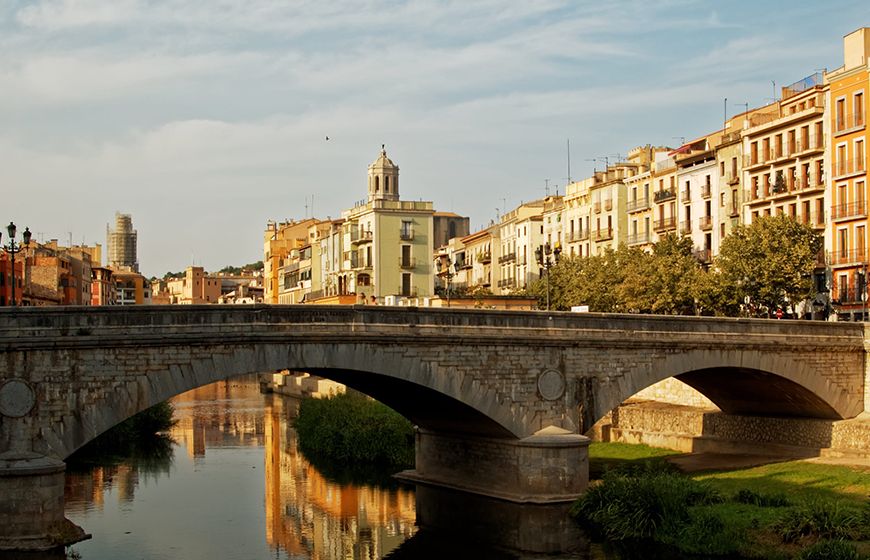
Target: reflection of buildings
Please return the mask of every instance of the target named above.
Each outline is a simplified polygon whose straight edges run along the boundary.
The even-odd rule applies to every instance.
[[[90,473],[67,473],[65,480],[65,506],[68,512],[82,512],[90,510],[102,510],[104,505],[106,492],[112,489],[116,490],[119,502],[132,502],[135,497],[135,491],[140,481],[140,470],[134,463],[108,466],[95,466]]]
[[[386,490],[364,486],[340,485],[327,480],[296,451],[295,432],[289,422],[298,401],[277,396],[260,394],[257,379],[253,377],[219,382],[187,392],[172,399],[178,423],[170,432],[179,445],[185,445],[191,462],[208,461],[206,449],[265,446],[265,537],[269,546],[294,558],[317,560],[373,560],[382,558],[415,532],[415,492],[408,490]],[[86,473],[66,473],[66,506],[69,513],[84,515],[94,510],[102,511],[114,491],[120,503],[133,503],[139,483],[155,476],[154,465],[139,464],[132,460],[124,464],[111,467],[97,467]],[[157,466],[161,473],[170,475],[168,462]]]
[[[267,402],[265,423],[266,501],[266,539],[272,547],[283,549],[289,554],[307,553],[313,560],[352,559],[372,559],[381,558],[413,534],[415,521],[414,492],[403,489],[386,490],[367,486],[342,485],[327,480],[306,461],[296,448],[295,431],[290,428],[284,399],[277,397]]]
[[[177,423],[170,432],[173,439],[185,447],[190,457],[203,457],[207,447],[250,446],[258,446],[263,444],[263,431],[262,398],[255,378],[245,378],[220,381],[187,392],[172,398]]]

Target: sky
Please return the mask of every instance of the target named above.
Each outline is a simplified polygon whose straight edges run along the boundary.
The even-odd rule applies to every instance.
[[[842,36],[870,22],[868,0],[815,2],[749,1],[421,0],[0,0],[0,222],[28,226],[37,240],[105,245],[106,229],[117,211],[131,214],[138,237],[139,269],[149,277],[196,264],[210,271],[263,259],[263,233],[267,220],[336,217],[366,196],[367,168],[385,143],[389,157],[399,166],[401,198],[434,201],[435,209],[469,216],[473,232],[522,202],[563,191],[569,176],[576,181],[643,143],[674,146],[720,128],[726,114],[768,103],[779,88],[820,70],[842,66]]]

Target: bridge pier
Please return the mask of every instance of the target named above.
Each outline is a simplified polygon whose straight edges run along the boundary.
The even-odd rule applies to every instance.
[[[60,460],[25,451],[8,451],[0,455],[0,551],[7,550],[37,551],[49,550],[77,542],[89,537],[82,529],[64,517],[64,478],[65,464]]]
[[[418,428],[416,439],[416,470],[400,473],[399,477],[410,481],[458,490],[518,503],[535,504],[555,504],[575,501],[586,489],[588,484],[588,438],[552,426],[526,438],[514,440],[479,437],[461,434],[447,434]]]

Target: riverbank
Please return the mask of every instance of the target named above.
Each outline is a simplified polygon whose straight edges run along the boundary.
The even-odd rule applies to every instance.
[[[702,470],[682,475],[667,465],[678,464],[686,455],[664,449],[617,443],[597,443],[590,445],[590,466],[604,480],[595,483],[575,511],[588,527],[606,520],[618,529],[618,524],[610,516],[618,514],[623,492],[631,522],[620,534],[613,534],[614,529],[600,529],[607,538],[636,545],[638,540],[667,545],[686,553],[725,554],[753,558],[799,558],[814,546],[830,541],[841,541],[834,546],[849,550],[847,556],[818,556],[829,558],[870,558],[870,466],[842,466],[801,460],[779,462],[730,470]],[[644,520],[651,521],[660,529],[654,533],[643,534]]]

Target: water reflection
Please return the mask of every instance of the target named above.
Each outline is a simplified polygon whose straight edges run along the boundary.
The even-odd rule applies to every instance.
[[[175,453],[159,461],[128,459],[119,464],[95,466],[84,471],[72,469],[67,474],[67,516],[93,534],[93,539],[73,547],[84,560],[127,557],[146,558],[254,558],[266,557],[322,560],[343,559],[375,560],[383,557],[416,532],[414,491],[405,487],[382,488],[368,485],[340,484],[327,479],[298,452],[292,422],[298,403],[280,396],[261,395],[255,379],[220,382],[185,393],[173,400],[178,423],[171,431]]]
[[[379,488],[367,485],[339,484],[326,478],[298,452],[295,432],[287,420],[296,413],[297,405],[290,399],[275,397],[267,400],[265,410],[266,458],[266,538],[270,545],[293,555],[305,552],[314,560],[341,558],[368,559],[381,558],[415,532],[414,492],[405,488]]]
[[[67,517],[94,535],[92,540],[74,545],[83,560],[126,558],[168,559],[261,558],[327,560],[422,560],[455,556],[511,560],[542,557],[516,551],[522,549],[555,554],[551,559],[605,558],[595,547],[590,548],[560,507],[525,506],[427,487],[362,484],[329,468],[327,476],[299,453],[292,421],[298,411],[298,402],[285,397],[260,394],[255,378],[216,383],[181,395],[173,401],[178,422],[171,432],[173,453],[156,453],[154,457],[127,460],[119,464],[95,466],[79,473],[71,469],[67,475]]]

